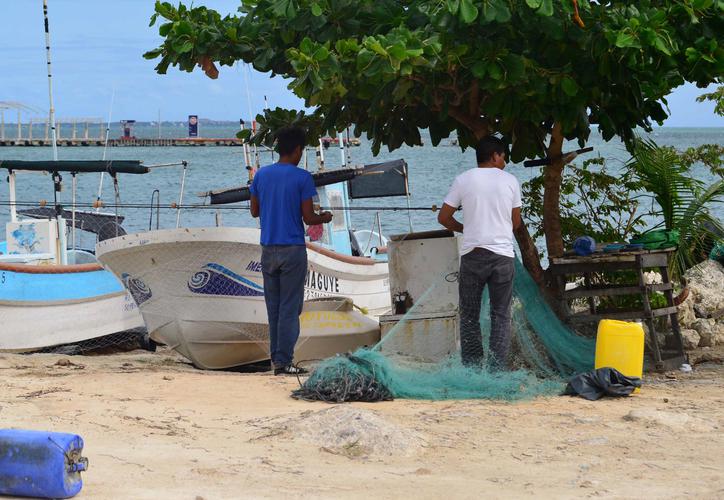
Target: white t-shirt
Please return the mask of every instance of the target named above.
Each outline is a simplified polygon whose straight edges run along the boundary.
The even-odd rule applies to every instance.
[[[519,183],[515,176],[497,168],[478,168],[465,171],[456,178],[444,200],[445,204],[456,208],[462,205],[463,209],[464,228],[461,255],[468,253],[478,246],[500,255],[514,257],[512,217],[512,209],[521,206],[521,193]]]

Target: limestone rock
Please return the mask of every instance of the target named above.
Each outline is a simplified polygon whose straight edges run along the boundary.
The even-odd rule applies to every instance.
[[[724,322],[716,323],[713,329],[711,340],[711,345],[713,346],[720,345],[724,345]]]
[[[700,337],[699,346],[704,347],[710,347],[716,344],[711,343],[714,341],[713,337],[715,332],[716,322],[714,319],[707,319],[699,318],[691,326],[692,329],[696,330]]]
[[[666,344],[666,332],[658,330],[656,332],[656,339],[660,347]],[[649,341],[651,341],[651,335],[649,327],[646,322],[640,322],[643,329],[645,337]]]
[[[681,335],[684,349],[689,350],[694,349],[698,346],[700,341],[700,337],[699,333],[695,330],[691,329],[681,329]]]
[[[694,297],[690,290],[689,295],[678,307],[678,317],[679,323],[682,328],[688,328],[697,320],[696,314],[694,308]]]
[[[701,317],[706,317],[711,316],[719,311],[724,310],[724,265],[710,259],[698,264],[690,269],[684,274],[693,300],[693,307],[696,313]]]

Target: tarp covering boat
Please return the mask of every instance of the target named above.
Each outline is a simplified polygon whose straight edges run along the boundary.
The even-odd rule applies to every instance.
[[[68,210],[63,210],[61,215],[66,221],[66,223],[71,223],[75,218],[75,227],[81,230],[96,234],[99,241],[128,234],[121,225],[125,217],[119,215],[80,211],[76,211],[74,217],[72,212]],[[17,213],[26,217],[37,219],[54,219],[57,215],[55,208],[45,207],[42,208],[37,208],[21,210]]]
[[[350,192],[355,192],[359,194],[351,198],[366,198],[390,196],[403,196],[407,194],[407,166],[404,160],[400,159],[382,163],[369,165],[359,168],[348,168],[318,172],[311,174],[317,187],[348,181],[350,185]],[[249,186],[243,186],[222,190],[202,193],[201,196],[208,196],[212,205],[236,203],[250,200]]]

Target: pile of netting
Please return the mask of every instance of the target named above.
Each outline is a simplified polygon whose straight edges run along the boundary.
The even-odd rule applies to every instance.
[[[512,351],[509,370],[497,370],[491,367],[487,355],[481,368],[462,365],[459,352],[440,362],[434,363],[386,352],[383,345],[403,329],[404,318],[376,345],[370,348],[362,348],[351,354],[335,356],[321,362],[310,376],[292,396],[299,399],[330,402],[363,401],[367,402],[390,400],[396,398],[437,400],[452,399],[487,399],[516,400],[561,393],[566,377],[593,369],[595,340],[577,335],[562,323],[543,298],[537,286],[520,262],[516,259],[512,321]],[[488,345],[490,327],[488,299],[483,297],[481,315],[481,328],[484,346]],[[436,332],[441,337],[454,335],[454,332]],[[407,314],[415,312],[413,307]]]

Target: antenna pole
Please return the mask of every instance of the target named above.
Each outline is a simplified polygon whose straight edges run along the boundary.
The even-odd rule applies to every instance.
[[[112,91],[111,102],[110,104],[108,118],[106,126],[104,148],[102,156],[102,160],[105,161],[109,139],[110,127],[113,105],[115,93],[115,86]],[[100,176],[99,185],[96,202],[97,202],[96,213],[100,212],[101,206],[100,200],[101,201],[104,179],[104,172],[101,172]]]
[[[48,14],[48,5],[47,0],[43,0],[44,25],[46,45],[47,69],[48,79],[49,101],[49,117],[51,128],[52,143],[53,157],[54,161],[58,161],[58,156],[56,138],[55,109],[54,108],[52,86],[52,73],[51,68],[50,45],[49,25]]]

